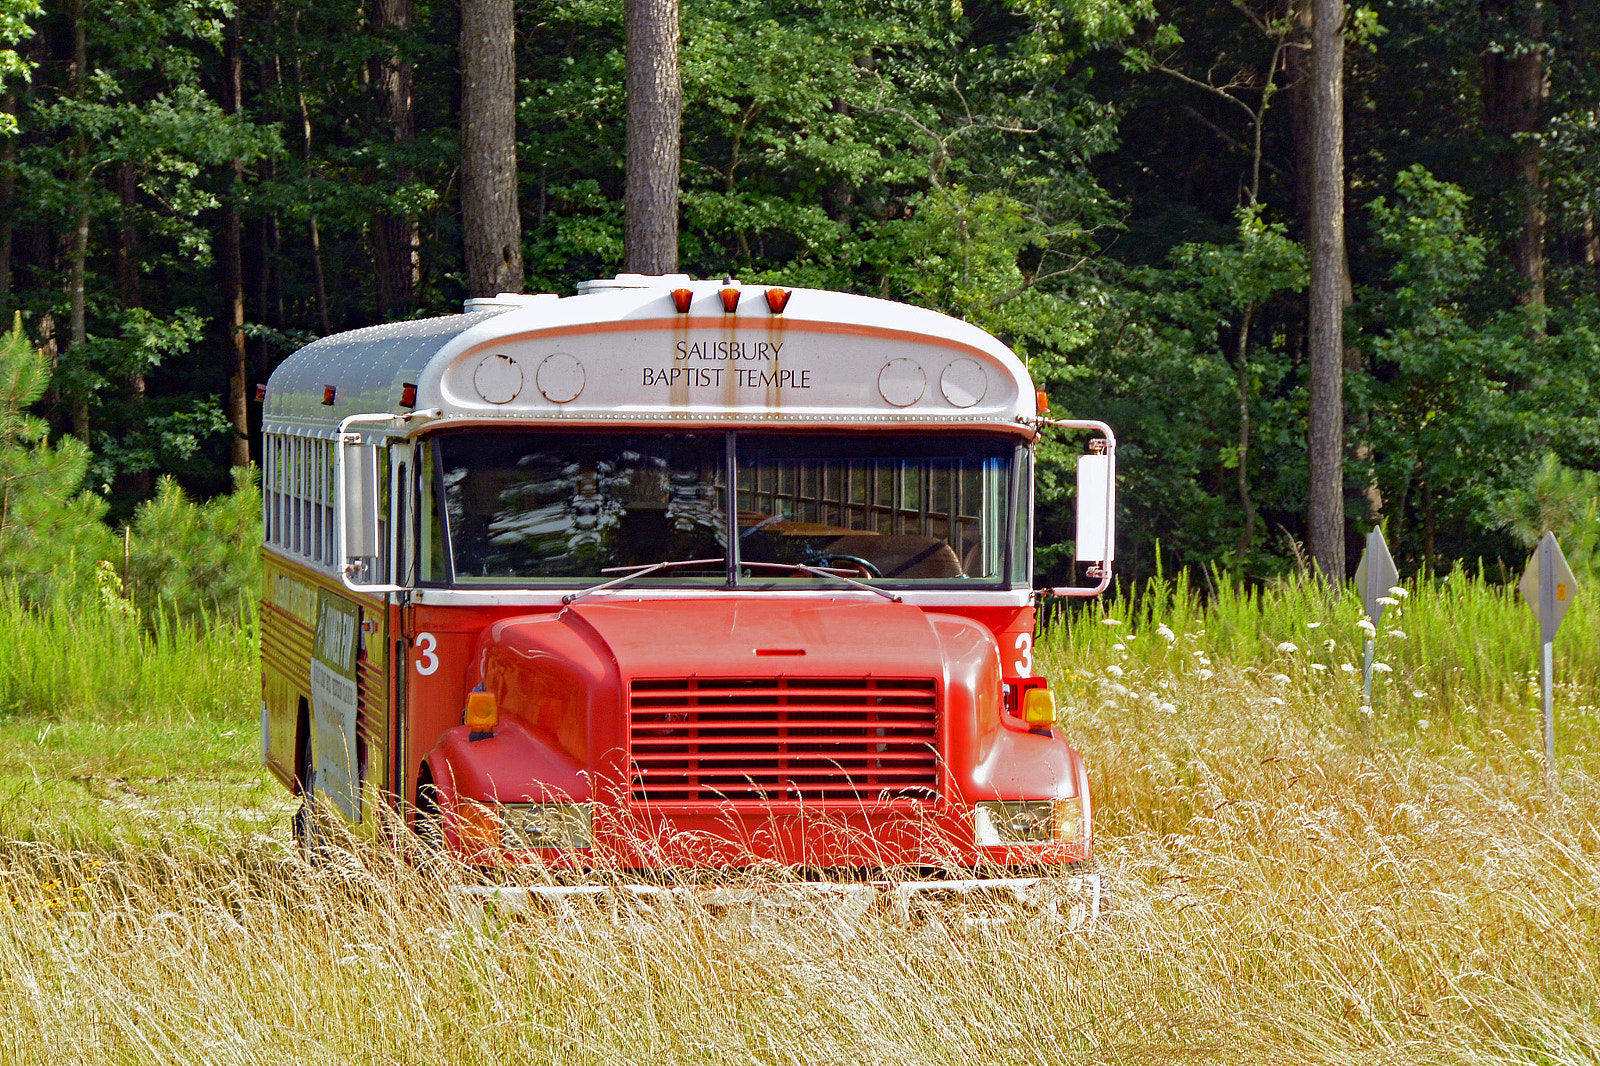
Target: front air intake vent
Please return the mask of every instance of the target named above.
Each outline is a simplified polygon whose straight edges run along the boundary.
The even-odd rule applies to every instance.
[[[637,804],[718,804],[729,802],[796,802],[852,805],[933,801],[937,794],[937,689],[934,679],[770,677],[636,679],[630,689],[629,728],[633,768],[632,797]]]

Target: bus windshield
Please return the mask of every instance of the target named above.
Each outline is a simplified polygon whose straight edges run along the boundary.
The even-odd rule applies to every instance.
[[[1027,583],[1017,545],[1026,546],[1026,492],[1017,483],[1027,451],[1012,438],[978,435],[803,434],[766,432],[635,433],[591,432],[458,432],[434,438],[435,533],[446,565],[430,567],[435,583],[505,586],[581,586],[614,579],[631,567],[682,563],[640,579],[639,585],[825,586],[830,578],[799,569],[803,566],[878,584],[920,586]]]

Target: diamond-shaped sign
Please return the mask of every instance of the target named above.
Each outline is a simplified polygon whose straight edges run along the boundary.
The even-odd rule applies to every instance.
[[[1366,614],[1375,625],[1379,622],[1387,604],[1378,602],[1380,598],[1390,598],[1390,589],[1400,580],[1398,572],[1380,528],[1374,528],[1369,534],[1366,547],[1355,575],[1356,586],[1363,598]]]
[[[1536,549],[1518,585],[1519,590],[1539,618],[1542,642],[1550,644],[1578,591],[1576,580],[1553,533],[1547,531]]]

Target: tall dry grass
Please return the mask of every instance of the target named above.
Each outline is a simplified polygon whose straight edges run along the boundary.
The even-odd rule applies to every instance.
[[[357,841],[327,869],[306,867],[277,832],[213,845],[67,847],[41,840],[0,851],[9,905],[0,908],[0,1059],[6,1062],[787,1063],[1297,1062],[1578,1064],[1600,1062],[1600,793],[1588,744],[1595,716],[1568,685],[1559,788],[1546,787],[1526,674],[1490,685],[1481,643],[1517,627],[1516,604],[1474,582],[1414,590],[1379,642],[1389,670],[1365,713],[1358,679],[1339,669],[1360,639],[1347,606],[1294,587],[1203,607],[1175,586],[1164,610],[1115,602],[1083,614],[1042,644],[1096,778],[1100,865],[1112,896],[1104,921],[1076,932],[1036,914],[984,926],[947,918],[902,924],[886,912],[669,907],[481,920],[452,908],[450,889],[464,874],[445,865],[400,861],[380,844]],[[1581,678],[1587,653],[1561,645],[1564,666]],[[1593,623],[1574,609],[1574,633]]]

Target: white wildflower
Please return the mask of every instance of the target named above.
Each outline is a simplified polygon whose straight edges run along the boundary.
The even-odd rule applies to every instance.
[[[1196,671],[1196,677],[1202,681],[1208,680],[1214,676],[1213,670],[1205,669],[1200,669]]]
[[[1281,673],[1273,675],[1272,680],[1281,685],[1289,683],[1291,679],[1286,675]]]
[[[1112,646],[1111,650],[1118,652],[1126,652],[1126,646],[1121,643],[1117,643]]]
[[[1124,675],[1124,670],[1116,664],[1112,664],[1105,667],[1105,672],[1114,677],[1120,677]]]
[[[1163,702],[1158,705],[1158,711],[1163,714],[1170,715],[1175,714],[1177,709],[1174,703],[1168,702]]]
[[[1388,674],[1392,672],[1392,668],[1389,664],[1382,662],[1374,662],[1371,669],[1376,673]]]
[[[1285,654],[1293,654],[1299,650],[1297,646],[1291,642],[1285,641],[1277,645],[1277,652]]]
[[[1398,628],[1386,631],[1386,635],[1398,640],[1404,640],[1408,639],[1407,634]]]
[[[1339,668],[1344,672],[1352,675],[1356,672],[1356,668],[1351,663],[1342,663]]]
[[[1408,591],[1404,587],[1395,586],[1388,589],[1389,594],[1397,599],[1403,599],[1409,595]]]
[[[1156,633],[1170,644],[1176,640],[1176,634],[1164,623],[1160,623],[1156,629]]]
[[[1424,699],[1428,697],[1428,693],[1424,691],[1413,691],[1411,694],[1413,698],[1420,699]]]
[[[1431,724],[1428,719],[1423,718],[1417,721],[1417,728],[1422,731],[1426,731],[1430,728]]]
[[[1285,701],[1280,697],[1272,696],[1274,697],[1268,697],[1267,702],[1270,704],[1277,706],[1285,706]]]
[[[1389,596],[1381,596],[1376,599],[1376,604],[1387,606],[1393,606],[1398,605],[1398,600]]]
[[[1114,619],[1114,618],[1107,617],[1100,620],[1101,625],[1116,626],[1123,624],[1121,620]]]
[[[1311,669],[1318,672],[1325,672],[1328,668],[1325,664],[1319,663],[1310,664]]]
[[[1364,617],[1356,622],[1356,626],[1361,629],[1370,637],[1375,637],[1376,633],[1376,627],[1370,619]]]
[[[1320,628],[1324,623],[1320,621],[1317,621],[1305,623],[1307,629],[1312,629]]]

